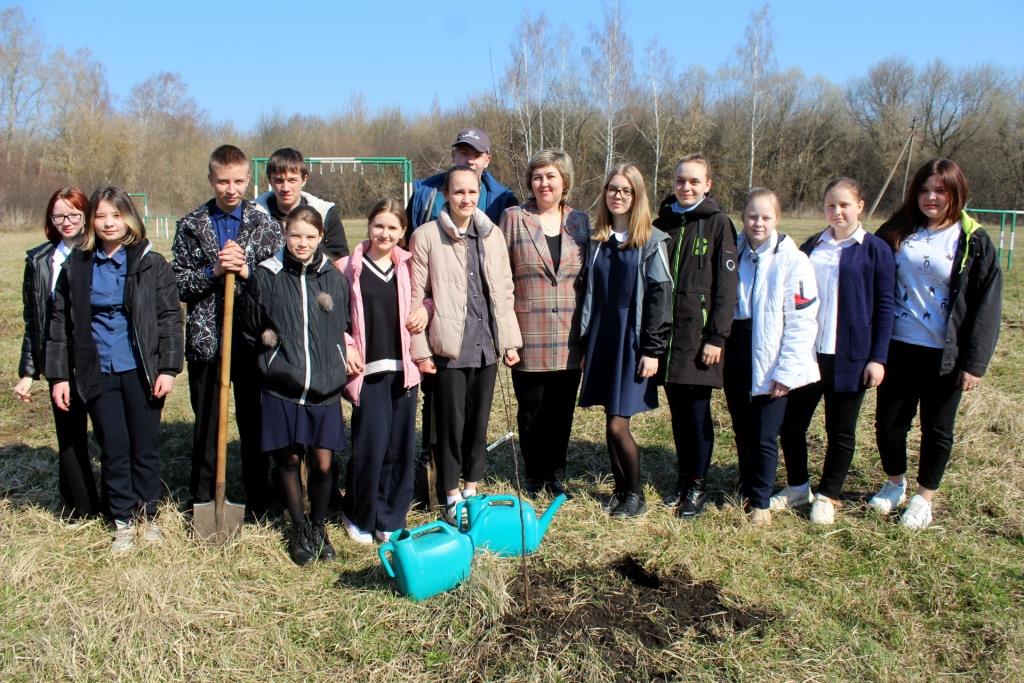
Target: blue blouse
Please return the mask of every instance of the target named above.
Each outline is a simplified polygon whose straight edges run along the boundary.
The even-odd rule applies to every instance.
[[[135,369],[137,366],[129,336],[129,326],[124,307],[124,291],[127,268],[125,249],[120,248],[109,257],[100,250],[96,250],[93,261],[93,271],[90,301],[92,314],[91,329],[100,359],[100,372],[106,374],[122,372]]]

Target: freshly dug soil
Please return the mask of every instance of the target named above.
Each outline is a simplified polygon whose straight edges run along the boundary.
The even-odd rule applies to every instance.
[[[774,615],[762,609],[726,605],[719,588],[711,581],[698,582],[684,570],[664,576],[647,567],[636,557],[627,554],[608,567],[585,567],[574,574],[559,575],[543,570],[530,572],[528,594],[521,575],[517,575],[511,590],[517,608],[503,616],[502,626],[510,637],[524,637],[541,646],[543,655],[555,656],[567,649],[586,644],[600,651],[608,665],[622,673],[621,680],[636,680],[658,678],[657,672],[635,670],[638,658],[629,646],[631,639],[639,640],[645,648],[662,648],[689,636],[713,643],[733,633],[754,629],[756,634]]]

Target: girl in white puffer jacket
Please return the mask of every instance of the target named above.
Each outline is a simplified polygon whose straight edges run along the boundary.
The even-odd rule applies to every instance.
[[[813,270],[808,259],[792,239],[776,231],[782,213],[778,199],[771,190],[756,187],[748,195],[743,208],[743,231],[737,243],[739,276],[737,309],[725,354],[724,389],[733,424],[739,459],[740,491],[750,508],[750,519],[756,526],[770,525],[769,500],[773,490],[778,459],[778,439],[789,390],[820,380],[814,348],[817,331],[817,289]]]

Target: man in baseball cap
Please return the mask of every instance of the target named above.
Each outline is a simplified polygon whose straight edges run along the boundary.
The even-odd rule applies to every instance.
[[[495,179],[487,169],[491,160],[491,142],[488,134],[478,126],[459,130],[451,149],[451,165],[465,164],[473,168],[481,179],[479,206],[496,225],[502,213],[508,207],[518,205],[518,201],[512,191]],[[413,195],[407,208],[409,225],[406,237],[407,241],[413,230],[419,226],[436,218],[445,201],[441,190],[444,176],[442,172],[422,180],[415,181]]]

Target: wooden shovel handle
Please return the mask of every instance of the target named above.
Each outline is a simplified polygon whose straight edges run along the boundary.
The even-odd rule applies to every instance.
[[[227,454],[227,422],[231,372],[234,297],[235,289],[235,273],[227,272],[224,276],[224,315],[222,328],[218,420],[215,491],[215,509],[218,517],[222,517],[225,497]]]

